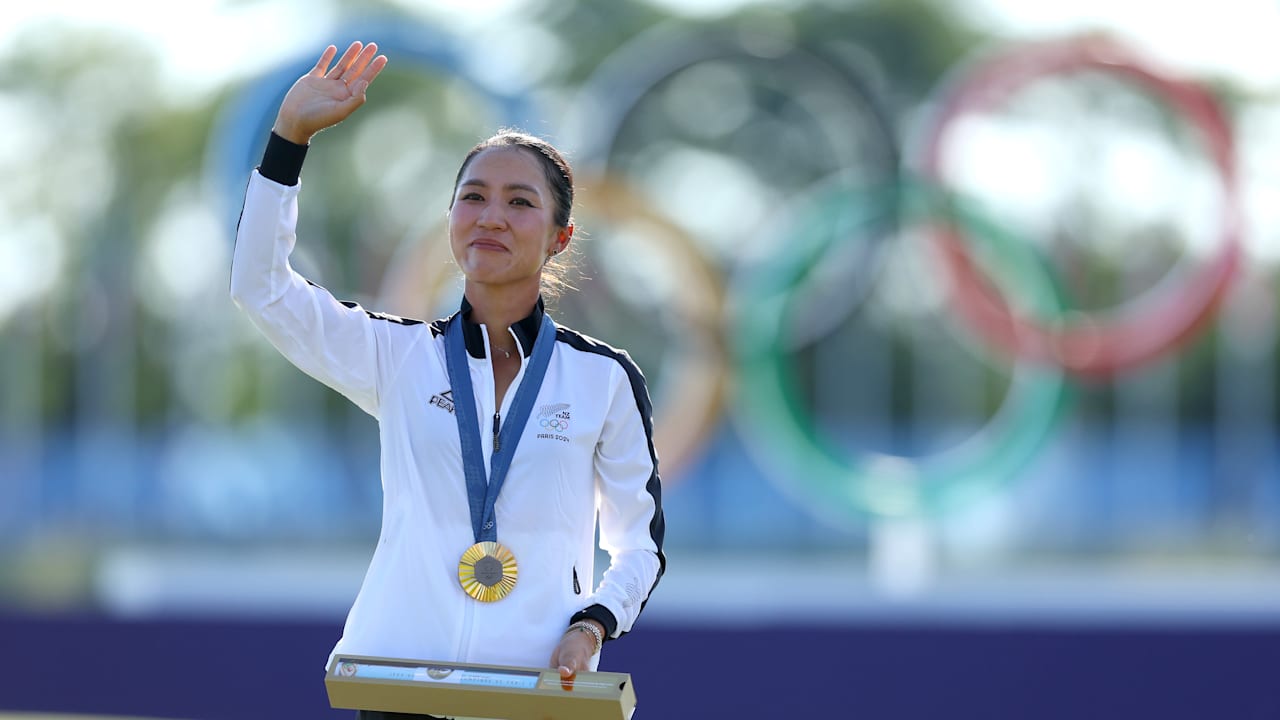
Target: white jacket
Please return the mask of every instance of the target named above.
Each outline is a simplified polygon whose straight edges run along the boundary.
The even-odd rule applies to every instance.
[[[430,324],[372,312],[336,299],[292,270],[288,258],[294,246],[299,185],[281,185],[254,171],[248,185],[233,258],[231,297],[282,354],[298,367],[348,398],[379,421],[383,499],[382,531],[369,567],[334,653],[544,667],[571,618],[590,617],[603,623],[610,638],[629,632],[664,569],[661,491],[652,439],[650,402],[642,374],[626,353],[560,326],[551,361],[496,505],[498,540],[512,550],[518,562],[518,581],[510,596],[492,603],[477,602],[458,583],[458,558],[473,542],[459,440],[445,361],[443,319]],[[465,336],[486,464],[492,450],[493,378],[485,332],[468,321]],[[543,314],[541,302],[532,315],[510,329],[527,358]],[[612,558],[599,586],[592,590],[597,511],[601,546]],[[503,418],[524,374],[525,362],[503,401]]]

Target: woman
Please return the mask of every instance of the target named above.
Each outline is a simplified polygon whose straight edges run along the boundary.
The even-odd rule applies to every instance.
[[[572,173],[558,151],[534,137],[504,132],[474,147],[459,169],[449,211],[449,242],[466,283],[459,313],[429,324],[382,314],[339,301],[292,270],[288,258],[294,244],[300,171],[313,135],[342,121],[364,103],[366,90],[388,62],[375,45],[356,42],[333,64],[337,49],[331,45],[283,99],[262,163],[250,178],[233,258],[231,296],[274,345],[296,366],[349,398],[379,421],[384,502],[381,536],[334,653],[558,668],[563,678],[597,666],[602,643],[629,631],[664,569],[664,522],[648,395],[641,373],[625,353],[551,322],[540,298],[545,264],[572,242]],[[592,588],[597,513],[602,547],[611,555],[599,587]]]

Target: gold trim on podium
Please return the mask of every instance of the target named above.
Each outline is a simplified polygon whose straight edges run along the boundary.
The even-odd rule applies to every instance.
[[[334,655],[327,670],[325,682],[331,707],[422,714],[481,720],[631,720],[637,699],[629,673],[580,672],[572,680],[562,680],[556,669],[413,660],[368,656]]]

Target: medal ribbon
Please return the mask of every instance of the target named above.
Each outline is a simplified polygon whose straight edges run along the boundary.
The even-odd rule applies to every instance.
[[[544,312],[536,341],[496,444],[500,450],[491,454],[489,477],[486,481],[482,454],[479,424],[464,339],[462,313],[458,312],[450,322],[446,332],[446,365],[454,397],[455,417],[459,431],[473,533],[476,542],[496,541],[496,501],[546,372],[554,346],[556,331],[554,321]]]

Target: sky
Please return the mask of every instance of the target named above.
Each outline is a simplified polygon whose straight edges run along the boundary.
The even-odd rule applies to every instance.
[[[1161,0],[1075,0],[1069,3],[1045,3],[1022,0],[950,0],[980,20],[980,25],[992,33],[1014,37],[1038,37],[1059,35],[1086,28],[1105,28],[1131,41],[1163,61],[1194,73],[1224,74],[1259,94],[1280,95],[1280,67],[1271,51],[1280,34],[1280,3],[1275,0],[1217,0],[1213,2],[1169,2]],[[335,17],[334,4],[288,0],[256,2],[133,0],[106,4],[92,0],[48,0],[38,3],[5,3],[0,6],[0,51],[25,24],[55,17],[85,24],[129,28],[162,48],[174,74],[214,84],[280,54],[300,50],[282,45],[280,27],[297,28],[291,37],[306,39],[308,27],[322,28]],[[399,4],[410,13],[458,22],[479,22],[508,12],[523,0],[400,0]],[[652,4],[681,13],[712,18],[749,4],[788,6],[787,0],[649,0]]]
[[[1029,2],[1025,0],[953,0],[955,4],[972,7],[1004,34],[1037,37],[1057,35],[1093,28],[1107,28],[1164,62],[1192,74],[1207,74],[1227,76],[1254,92],[1275,96],[1280,90],[1280,67],[1275,60],[1274,43],[1280,32],[1280,3],[1275,0],[1220,0],[1212,2],[1168,2],[1157,0],[1074,0],[1068,3]]]

